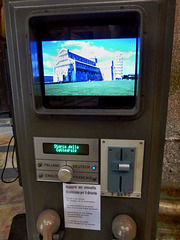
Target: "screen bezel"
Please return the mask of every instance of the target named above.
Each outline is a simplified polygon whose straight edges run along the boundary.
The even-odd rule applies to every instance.
[[[139,13],[135,11],[131,12],[118,12],[113,15],[109,13],[105,15],[103,14],[88,14],[85,16],[82,14],[74,15],[66,16],[68,15],[63,15],[58,18],[54,16],[50,16],[48,20],[43,17],[36,17],[31,19],[31,30],[38,22],[38,26],[36,30],[36,36],[37,48],[39,67],[39,96],[41,95],[42,106],[41,107],[41,111],[55,113],[55,114],[76,115],[117,115],[128,116],[134,115],[138,112],[139,108],[139,78],[137,75],[137,65],[140,64],[136,62],[140,60],[140,40],[141,31],[140,27],[141,17]],[[55,21],[57,25],[60,20],[62,25],[68,26],[73,19],[77,20],[72,22],[77,26],[80,22],[80,26],[89,22],[92,18],[91,25],[92,25],[99,20],[98,26],[116,22],[117,20],[124,21],[124,19],[128,19],[130,23],[126,23],[127,30],[121,33],[121,38],[136,38],[137,45],[136,50],[136,55],[135,92],[134,96],[66,96],[46,96],[44,86],[43,62],[42,55],[42,48],[41,41],[60,40],[55,38],[52,33],[53,31],[52,26]],[[92,104],[84,106],[77,103],[81,102],[82,98],[90,103],[93,102],[99,103],[94,106]],[[38,29],[43,28],[42,26],[46,26],[44,31],[40,35]],[[136,17],[136,29],[131,25],[134,21]],[[70,105],[66,105],[67,100],[74,103]],[[130,28],[132,32],[128,32]],[[47,35],[50,33],[51,31],[51,35]],[[45,25],[43,24],[48,23]]]

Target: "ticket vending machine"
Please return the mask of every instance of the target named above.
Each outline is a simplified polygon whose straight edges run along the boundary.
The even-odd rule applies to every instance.
[[[12,89],[14,129],[16,141],[20,178],[24,191],[28,236],[29,240],[51,239],[78,240],[86,240],[95,239],[102,240],[122,239],[153,240],[156,236],[156,226],[160,188],[163,150],[164,142],[171,54],[175,0],[107,0],[101,1],[91,0],[87,1],[75,0],[36,0],[4,0],[5,21]]]

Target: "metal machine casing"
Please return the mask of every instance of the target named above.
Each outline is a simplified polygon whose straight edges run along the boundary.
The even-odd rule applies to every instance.
[[[142,176],[141,198],[101,197],[101,231],[70,229],[65,229],[64,240],[77,239],[81,240],[100,239],[109,240],[113,238],[111,227],[113,219],[119,214],[128,214],[134,219],[137,225],[137,240],[152,240],[156,238],[156,224],[158,209],[162,166],[163,148],[165,131],[171,52],[173,31],[175,0],[137,0],[97,1],[49,0],[38,1],[28,0],[13,1],[4,0],[5,21],[11,79],[13,106],[14,131],[18,153],[18,165],[24,192],[27,219],[28,239],[33,240],[40,239],[36,227],[36,221],[38,216],[44,209],[51,208],[55,210],[60,214],[62,221],[61,229],[64,230],[62,184],[58,182],[45,182],[37,181],[34,142],[34,137],[47,138],[61,138],[110,139],[143,140],[145,143]],[[137,114],[133,116],[127,115],[110,115],[106,116],[106,110],[102,115],[95,114],[91,115],[89,110],[86,114],[57,114],[56,110],[50,111],[42,107],[40,112],[36,112],[34,94],[32,84],[32,74],[29,41],[29,31],[28,20],[30,15],[41,16],[68,14],[105,13],[137,11],[141,16],[141,28],[142,32],[141,39],[141,90],[139,94],[140,108]]]

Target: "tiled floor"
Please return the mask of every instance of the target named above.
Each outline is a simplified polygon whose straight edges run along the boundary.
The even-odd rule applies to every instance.
[[[18,179],[16,182],[9,184],[3,183],[0,179],[0,240],[7,240],[12,220],[13,217],[19,213],[21,213],[25,212],[24,204],[23,191],[22,187],[19,186],[19,184]],[[12,131],[10,126],[9,124],[9,120],[5,119],[0,119],[0,147],[8,146],[7,145],[12,135]],[[4,165],[5,156],[5,152],[0,152],[0,169],[2,169]],[[7,168],[11,168],[12,170],[11,158],[12,152],[9,154]],[[12,179],[6,179],[6,181],[12,181]]]
[[[13,183],[8,185],[1,182],[0,183],[0,192],[3,191],[3,193],[0,197],[0,240],[7,240],[10,228],[11,222],[12,222],[12,218],[19,213],[21,213],[25,212],[24,206],[24,202],[22,188],[18,186],[18,182]]]

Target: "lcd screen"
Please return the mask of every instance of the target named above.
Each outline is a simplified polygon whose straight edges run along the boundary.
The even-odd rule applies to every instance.
[[[122,39],[102,39],[55,41],[42,41],[43,66],[44,76],[45,96],[134,96],[135,92],[136,59],[136,38],[124,38]]]
[[[46,154],[55,154],[72,155],[89,155],[89,145],[87,144],[79,144],[55,143],[43,143],[43,152]]]

